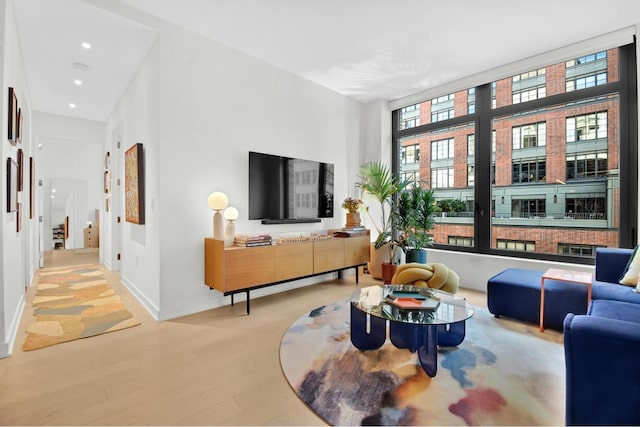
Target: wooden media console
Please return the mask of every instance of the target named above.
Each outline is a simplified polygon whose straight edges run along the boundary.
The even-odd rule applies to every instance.
[[[205,284],[214,289],[232,297],[232,306],[234,294],[244,292],[247,296],[247,314],[250,314],[250,291],[255,289],[322,274],[355,268],[356,272],[356,284],[358,280],[358,266],[366,265],[370,257],[370,239],[369,234],[349,237],[276,245],[249,247],[234,246],[225,248],[223,241],[208,237],[204,239],[205,251]]]

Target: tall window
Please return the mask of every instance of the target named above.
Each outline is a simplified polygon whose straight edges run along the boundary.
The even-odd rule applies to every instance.
[[[534,67],[531,71],[458,91],[440,98],[424,100],[421,105],[431,109],[431,122],[409,129],[401,129],[398,109],[394,113],[394,141],[403,145],[419,144],[423,159],[419,166],[420,175],[427,179],[436,199],[460,199],[468,204],[468,215],[434,217],[434,247],[500,255],[514,251],[513,256],[554,260],[586,263],[592,247],[630,247],[635,245],[638,212],[637,95],[627,83],[636,79],[635,43],[554,64]],[[402,161],[395,157],[400,176],[404,173]]]

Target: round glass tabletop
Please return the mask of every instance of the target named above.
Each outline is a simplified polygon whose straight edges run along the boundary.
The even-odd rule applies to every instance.
[[[463,298],[457,298],[452,294],[433,289],[408,285],[375,285],[363,288],[353,293],[350,299],[352,306],[361,311],[380,318],[397,322],[425,325],[438,325],[449,324],[463,321],[473,316],[474,312],[473,306]]]

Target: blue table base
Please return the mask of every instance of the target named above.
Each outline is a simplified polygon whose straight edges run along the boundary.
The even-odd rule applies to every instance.
[[[444,325],[421,325],[390,321],[389,328],[389,339],[396,348],[406,348],[413,352],[417,352],[420,363],[425,372],[432,378],[437,374],[437,349],[438,345],[446,347],[457,346],[465,339],[465,321]],[[386,326],[387,320],[367,314],[351,305],[351,343],[360,350],[371,350],[381,348],[386,339]]]

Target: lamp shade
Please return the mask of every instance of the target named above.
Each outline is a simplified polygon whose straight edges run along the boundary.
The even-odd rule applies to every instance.
[[[228,207],[224,212],[224,217],[225,219],[230,221],[234,221],[238,219],[239,214],[238,210],[234,207]]]
[[[218,211],[222,210],[226,208],[228,204],[228,197],[224,193],[220,192],[214,192],[209,195],[208,200],[208,204],[210,209]]]

